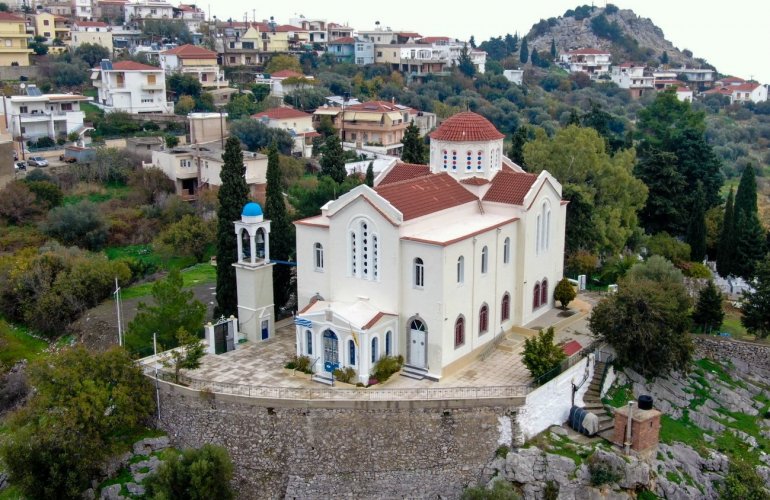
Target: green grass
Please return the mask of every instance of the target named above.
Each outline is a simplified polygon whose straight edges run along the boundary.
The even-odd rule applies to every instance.
[[[64,196],[61,204],[66,205],[75,204],[85,200],[95,203],[103,203],[115,199],[123,199],[130,195],[132,190],[131,187],[122,185],[108,185],[98,192],[83,194],[77,194]]]
[[[206,263],[201,263],[182,270],[183,283],[184,287],[191,287],[199,284],[208,283],[214,283],[216,280],[216,267]],[[122,293],[122,299],[139,298],[149,296],[152,290],[153,282],[148,282],[126,288]]]
[[[637,500],[656,500],[660,498],[660,497],[655,494],[654,492],[647,490],[643,490],[637,494]]]
[[[669,481],[674,483],[677,484],[681,484],[682,482],[682,478],[677,472],[671,471],[667,471],[666,473],[666,477]]]
[[[17,487],[11,485],[6,488],[0,491],[0,500],[24,500],[25,498]]]
[[[661,417],[660,441],[666,444],[671,444],[675,442],[681,442],[690,446],[703,455],[706,447],[706,443],[703,437],[704,432],[690,421],[686,409],[682,419],[674,419],[664,413]]]
[[[26,359],[32,361],[44,356],[44,352],[48,345],[46,341],[32,336],[27,328],[11,324],[0,317],[0,364],[9,367],[22,359]]]
[[[618,408],[626,405],[630,401],[634,399],[631,384],[625,384],[627,385],[619,386],[613,385],[602,400],[606,404],[608,404],[615,408]]]

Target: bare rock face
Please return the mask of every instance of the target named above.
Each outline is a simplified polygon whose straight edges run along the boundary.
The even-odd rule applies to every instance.
[[[638,16],[632,10],[624,9],[608,14],[601,8],[596,8],[588,18],[578,20],[573,17],[559,17],[551,20],[547,29],[538,29],[536,25],[527,36],[528,44],[531,51],[534,47],[538,52],[549,51],[553,39],[559,52],[581,48],[590,48],[605,49],[611,52],[614,58],[622,57],[623,48],[613,45],[612,41],[596,36],[591,27],[592,18],[604,13],[609,23],[616,23],[620,27],[624,34],[637,41],[640,47],[650,49],[652,53],[652,58],[658,58],[665,50],[672,66],[691,65],[695,62],[666,39],[662,29],[655,25],[651,19]],[[647,61],[634,61],[642,64]]]

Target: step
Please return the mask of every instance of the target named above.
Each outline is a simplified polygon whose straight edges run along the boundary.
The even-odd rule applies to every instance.
[[[599,434],[607,430],[608,430],[612,429],[614,433],[614,421],[607,421],[599,424],[598,431]]]
[[[599,424],[601,425],[605,423],[606,422],[610,422],[610,421],[614,422],[614,417],[604,414],[597,414]]]
[[[312,375],[311,378],[312,381],[326,385],[333,386],[333,380],[331,376],[328,372],[320,372]]]
[[[597,435],[608,441],[613,442],[614,434],[614,428],[612,429],[608,429],[597,433]]]
[[[416,380],[421,380],[425,378],[428,374],[427,369],[406,364],[402,366],[400,374],[402,376]]]
[[[583,407],[585,409],[595,413],[597,411],[605,412],[605,407],[603,403],[602,402],[592,401],[585,401]]]

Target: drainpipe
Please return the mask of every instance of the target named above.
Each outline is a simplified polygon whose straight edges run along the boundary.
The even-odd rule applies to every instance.
[[[630,454],[631,445],[632,429],[632,421],[635,402],[631,401],[628,404],[628,412],[626,430],[626,435],[624,445],[624,452],[626,455]]]

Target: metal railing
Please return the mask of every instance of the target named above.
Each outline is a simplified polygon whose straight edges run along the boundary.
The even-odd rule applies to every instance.
[[[490,399],[500,399],[524,397],[530,392],[530,386],[524,385],[477,387],[461,387],[393,388],[317,388],[273,387],[211,381],[190,378],[182,375],[179,379],[179,383],[191,389],[256,398],[295,400],[350,401],[435,400]],[[166,371],[158,371],[158,379],[175,384],[173,374]],[[144,371],[147,376],[154,378],[154,366],[144,365]]]
[[[597,354],[603,352],[596,350],[604,343],[601,341],[595,341],[563,361],[558,365],[544,374],[532,381],[530,385],[532,388],[536,388],[555,378],[562,373],[581,361],[590,354],[596,352]]]

